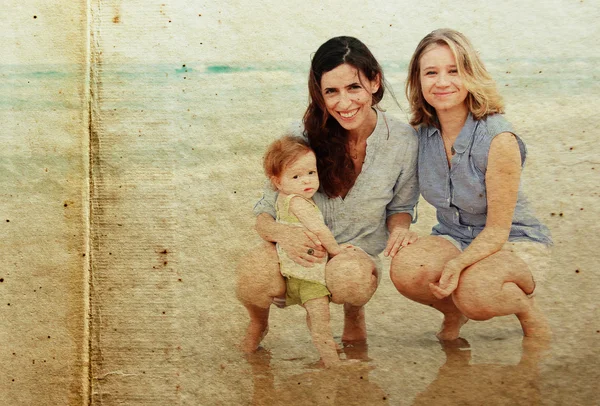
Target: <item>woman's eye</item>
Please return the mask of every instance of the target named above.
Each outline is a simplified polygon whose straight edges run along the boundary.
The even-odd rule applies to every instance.
[[[332,89],[325,89],[324,93],[325,95],[329,95],[334,93],[334,90]]]
[[[297,179],[300,177],[298,175],[294,175],[293,178],[293,179]]]
[[[309,171],[309,175],[312,175],[316,174],[316,171]]]
[[[425,75],[434,75],[435,73],[435,71],[426,71]]]

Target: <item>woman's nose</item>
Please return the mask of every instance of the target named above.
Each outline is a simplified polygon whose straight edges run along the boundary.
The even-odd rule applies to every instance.
[[[449,81],[447,75],[440,73],[439,75],[438,73],[436,84],[439,86],[445,86],[449,84]]]
[[[341,92],[338,104],[338,107],[343,110],[344,109],[351,106],[352,102],[350,96],[347,92]]]

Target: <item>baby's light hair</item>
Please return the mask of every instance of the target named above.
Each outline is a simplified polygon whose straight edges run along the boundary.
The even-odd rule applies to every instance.
[[[307,153],[312,151],[306,139],[302,137],[291,135],[285,135],[270,144],[264,156],[263,166],[266,175],[271,181],[271,186],[276,189],[271,178],[279,178],[284,170],[302,156]]]

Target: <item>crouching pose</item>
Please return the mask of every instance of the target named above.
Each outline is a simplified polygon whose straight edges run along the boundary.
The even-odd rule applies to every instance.
[[[416,134],[410,126],[384,114],[377,106],[384,96],[384,79],[381,67],[368,48],[358,39],[350,37],[334,37],[321,45],[312,59],[308,82],[309,102],[302,125],[295,134],[306,139],[315,155],[320,187],[313,199],[323,215],[325,223],[339,244],[351,244],[352,248],[344,249],[325,264],[325,278],[332,302],[344,305],[344,328],[341,338],[343,343],[365,342],[367,337],[364,306],[371,298],[378,286],[381,270],[380,253],[393,256],[400,248],[416,240],[416,234],[409,230],[418,196],[418,185],[416,173],[417,145]],[[272,303],[277,304],[290,288],[280,273],[275,243],[293,262],[308,267],[318,267],[331,247],[307,227],[276,222],[276,209],[276,193],[267,187],[255,208],[257,232],[264,242],[245,254],[238,266],[237,296],[248,312],[250,320],[242,345],[243,351],[254,352],[267,331],[269,313]],[[311,206],[303,199],[294,197],[289,204]]]
[[[550,238],[548,229],[533,215],[520,187],[521,170],[526,158],[526,146],[502,115],[504,107],[495,85],[467,38],[451,29],[440,29],[429,34],[419,43],[410,63],[406,90],[412,112],[411,124],[417,128],[419,139],[418,172],[420,192],[426,200],[436,208],[438,224],[433,228],[432,236],[420,239],[394,257],[391,269],[391,279],[400,293],[413,300],[434,307],[445,315],[438,337],[444,341],[458,338],[461,326],[469,319],[484,320],[498,316],[517,315],[525,336],[549,336],[549,328],[532,295],[542,281]]]

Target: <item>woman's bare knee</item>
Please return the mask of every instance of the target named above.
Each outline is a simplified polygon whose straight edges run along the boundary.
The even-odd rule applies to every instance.
[[[274,245],[270,243],[264,242],[254,248],[242,257],[237,266],[237,274],[236,293],[239,300],[245,305],[253,305],[265,308],[270,306],[273,297],[281,295],[285,293],[285,282],[279,271],[279,267],[277,255]]]
[[[414,294],[418,294],[425,293],[429,295],[428,287],[429,283],[438,281],[442,270],[446,262],[456,256],[461,252],[448,241],[437,237],[426,237],[400,250],[392,260],[390,268],[390,277],[397,290],[404,295],[410,297]]]
[[[328,288],[332,294],[332,301],[337,304],[349,303],[355,306],[362,306],[368,302],[376,290],[378,282],[378,276],[375,263],[367,254],[360,250],[356,249],[348,249],[328,262],[326,270],[326,280]]]

